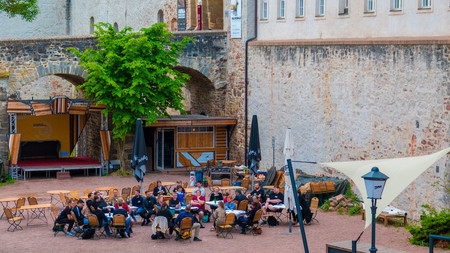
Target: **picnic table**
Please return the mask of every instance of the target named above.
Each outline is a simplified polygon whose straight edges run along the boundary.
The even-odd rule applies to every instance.
[[[193,192],[195,188],[196,187],[187,187],[189,188],[185,188],[185,193],[193,193]]]
[[[6,198],[0,199],[0,202],[3,208],[3,213],[0,217],[0,219],[5,215],[5,211],[4,213],[5,208],[10,208],[14,206],[9,207],[9,203],[12,202],[13,202],[15,206],[16,205],[16,201],[20,198],[15,197],[11,198]]]
[[[26,205],[21,207],[20,210],[27,211],[27,226],[31,224],[32,222],[36,220],[40,220],[48,224],[48,221],[45,214],[45,209],[49,209],[51,208],[51,204],[39,204],[37,205]]]
[[[61,192],[63,195],[67,195],[71,193],[70,192],[69,190],[50,190],[52,191],[47,191],[47,193],[51,195],[51,199],[50,204],[53,204],[53,200],[55,199],[55,206],[58,202],[59,203],[64,207],[63,203],[62,203],[60,198],[59,195]],[[54,195],[58,195],[58,197],[56,198],[54,198]]]

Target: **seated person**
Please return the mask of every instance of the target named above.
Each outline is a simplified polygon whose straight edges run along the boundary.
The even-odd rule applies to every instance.
[[[101,227],[104,227],[107,237],[108,236],[111,234],[110,229],[108,224],[110,221],[110,219],[106,217],[104,212],[101,210],[97,209],[92,213],[97,216],[98,221]],[[96,196],[93,198],[97,197],[99,196]]]
[[[205,194],[205,189],[202,185],[202,182],[201,181],[197,181],[196,183],[196,187],[195,187],[193,192],[196,193],[198,189],[199,190],[201,191],[201,196],[203,196],[204,198]]]
[[[126,219],[125,225],[126,225],[125,231],[120,231],[120,234],[122,238],[126,238],[130,237],[130,228],[132,227],[132,223],[134,223],[131,218],[131,217],[128,216],[128,212],[123,208],[123,204],[124,204],[123,200],[121,198],[119,199],[118,200],[116,204],[119,207],[114,210],[113,215],[119,214],[124,215],[124,216]]]
[[[172,234],[174,229],[174,225],[172,213],[168,210],[168,206],[165,201],[164,203],[163,201],[161,208],[156,215],[158,218],[158,216],[162,216],[166,218],[168,223],[169,232],[170,236]],[[164,231],[163,232],[164,234]]]
[[[111,201],[111,205],[114,206],[115,206],[115,205],[121,197],[119,194],[119,193],[118,189],[114,189],[113,191],[113,195],[110,200]]]
[[[197,207],[198,209],[199,220],[200,226],[201,228],[205,228],[204,227],[201,222],[203,218],[205,210],[205,197],[201,195],[201,191],[199,190],[198,189],[195,193],[197,194],[193,196],[191,200],[191,206],[193,207]]]
[[[167,195],[167,189],[163,186],[162,185],[161,181],[159,180],[157,180],[157,185],[153,190],[153,194],[155,197],[161,195]]]
[[[222,225],[226,222],[225,221],[226,214],[224,202],[218,202],[218,206],[214,213],[213,212],[214,223],[214,227],[216,230],[216,235],[218,235],[219,231],[217,227],[217,226]]]
[[[249,200],[241,193],[243,192],[239,189],[236,189],[236,196],[235,196],[234,200],[238,201],[238,205],[237,203],[238,206],[239,204],[242,200]]]
[[[142,226],[149,224],[151,216],[154,215],[156,215],[156,213],[153,209],[157,202],[156,198],[152,195],[152,191],[146,191],[145,194],[146,194],[146,198],[144,198],[143,202],[143,206],[147,214],[146,213],[146,217],[144,220],[142,224]]]
[[[258,207],[258,203],[256,202],[252,202],[251,208],[249,208],[249,212],[248,212],[244,215],[238,218],[237,222],[236,222],[242,229],[241,235],[242,234],[246,234],[246,226],[250,226],[253,225],[253,220],[256,213],[259,209]]]
[[[69,224],[67,230],[66,235],[70,236],[74,236],[75,235],[71,232],[71,228],[72,230],[74,224],[74,220],[71,214],[71,212],[73,208],[75,205],[73,200],[69,200],[68,204],[61,212],[58,216],[55,221],[55,225],[56,223],[61,224]]]
[[[227,192],[226,192],[223,194],[224,198],[224,203],[227,203],[228,201],[228,197],[229,195],[232,199],[233,200],[232,196],[230,196],[232,195]]]
[[[159,196],[157,200],[157,205],[156,203],[158,210],[161,209],[163,202],[164,204],[164,200],[163,196]]]
[[[269,194],[269,196],[266,201],[266,205],[263,208],[266,213],[266,211],[267,209],[271,211],[279,211],[283,209],[279,209],[272,207],[275,205],[282,204],[284,200],[284,197],[280,190],[278,186],[274,186],[274,187],[273,191]]]
[[[236,205],[233,201],[233,199],[231,195],[230,194],[227,198],[227,202],[225,204],[225,210],[234,210],[236,209]]]
[[[181,203],[179,199],[178,198],[178,194],[173,194],[171,199],[169,199],[169,207],[173,207],[173,208],[177,209],[181,208]]]
[[[130,213],[130,208],[128,204],[121,198],[118,199],[122,199],[123,204],[122,207],[124,209],[128,212],[126,213]],[[114,205],[114,208],[117,209],[118,207],[118,203],[117,201]]]
[[[214,190],[214,191],[210,196],[210,200],[208,201],[223,201],[223,196],[221,192],[219,192],[219,187],[215,187]],[[216,209],[218,208],[214,206],[210,206],[211,210],[213,210],[214,211]]]
[[[261,187],[261,183],[257,182],[256,182],[254,186],[254,190],[249,194],[247,196],[248,199],[251,204],[252,198],[250,197],[257,196],[261,201],[261,203],[265,203],[266,202],[266,198],[264,190]]]
[[[262,207],[262,205],[259,198],[257,196],[253,196],[252,199],[252,204],[250,205],[248,207],[249,212],[252,208],[254,208],[253,206],[256,206],[257,209],[261,209]],[[253,204],[254,202],[256,204],[254,205]]]
[[[181,226],[181,222],[184,218],[188,217],[192,219],[192,226],[191,230],[194,230],[194,241],[201,241],[201,239],[199,239],[200,225],[199,223],[194,222],[195,218],[194,217],[190,212],[191,210],[191,206],[189,205],[187,205],[184,211],[183,211],[179,214],[175,220],[175,223],[179,229]],[[181,237],[177,230],[177,236],[176,240],[179,240]]]
[[[75,206],[72,211],[73,211],[77,219],[79,227],[80,226],[89,224],[88,223],[88,219],[84,216],[83,212],[84,204],[85,204],[83,200],[81,199],[80,199]]]
[[[144,198],[140,195],[140,191],[138,188],[136,191],[135,189],[135,194],[131,200],[131,203],[133,207],[137,207],[132,209],[131,210],[130,214],[134,221],[136,222],[135,214],[136,215],[140,215],[143,219],[143,223],[145,222],[146,216],[146,211],[143,205]]]
[[[86,202],[87,208],[89,209],[90,213],[93,213],[94,209],[95,211],[94,204],[94,195],[92,192],[88,194],[88,200]]]
[[[94,194],[94,198],[93,205],[95,211],[98,210],[105,212],[109,212],[111,211],[109,207],[107,207],[106,202],[102,201],[100,197],[100,196]]]
[[[179,186],[179,185],[177,186],[175,191],[177,191],[174,194],[178,195],[178,199],[179,199],[181,204],[184,205],[185,192],[182,192],[185,190],[181,187],[183,186]]]
[[[176,181],[177,184],[176,189],[178,189],[178,187],[181,187],[181,191],[184,195],[185,194],[185,190],[182,185],[182,181],[180,180]]]
[[[97,209],[101,210],[105,212],[111,212],[111,210],[108,206],[106,202],[103,198],[100,192],[98,192],[98,191],[94,193],[94,208]]]

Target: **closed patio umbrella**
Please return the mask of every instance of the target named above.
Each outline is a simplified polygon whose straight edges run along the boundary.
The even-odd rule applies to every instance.
[[[136,122],[136,126],[134,142],[131,163],[131,167],[133,171],[133,175],[134,175],[137,181],[141,183],[141,190],[142,186],[143,178],[145,174],[146,170],[146,166],[148,159],[146,152],[146,147],[143,129],[141,120],[139,117]]]
[[[253,191],[254,177],[254,176],[257,172],[259,168],[259,163],[261,159],[261,153],[259,135],[257,116],[253,114],[251,129],[249,145],[248,158],[248,164],[250,171],[252,175],[252,189]]]
[[[296,212],[294,196],[294,192],[293,188],[296,186],[292,187],[291,182],[290,176],[287,164],[287,160],[293,158],[294,154],[294,149],[295,151],[291,130],[291,128],[288,128],[286,132],[285,141],[283,151],[283,152],[285,156],[284,162],[285,160],[285,184],[284,199],[284,203],[289,212],[293,210],[295,212]],[[283,232],[281,233],[287,234],[292,233],[292,223],[291,216],[289,213],[289,232]]]

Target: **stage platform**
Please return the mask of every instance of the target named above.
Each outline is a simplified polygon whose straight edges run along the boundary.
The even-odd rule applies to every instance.
[[[84,170],[84,175],[89,176],[89,170],[94,170],[96,175],[101,175],[101,162],[95,160],[89,157],[72,157],[70,158],[48,159],[40,159],[22,160],[18,161],[18,166],[21,171],[23,175],[23,179],[26,180],[27,176],[30,177],[32,172],[43,171],[47,172],[46,173],[47,178],[51,171],[62,172],[66,172],[72,170]]]

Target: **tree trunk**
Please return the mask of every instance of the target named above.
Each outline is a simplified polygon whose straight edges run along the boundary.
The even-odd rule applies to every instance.
[[[119,139],[117,143],[118,145],[118,158],[120,162],[120,169],[124,172],[128,170],[130,170],[130,166],[127,166],[126,161],[127,160],[125,156],[125,140]]]

